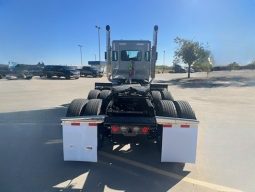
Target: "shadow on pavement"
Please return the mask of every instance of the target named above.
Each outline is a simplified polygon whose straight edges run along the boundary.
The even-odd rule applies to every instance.
[[[183,171],[184,164],[174,163],[160,163],[160,153],[153,142],[147,141],[142,141],[140,145],[132,144],[128,150],[123,150],[123,146],[119,146],[113,150],[113,145],[107,140],[101,152],[99,152],[99,163],[73,162],[63,162],[62,131],[60,123],[60,119],[65,115],[66,107],[56,107],[58,108],[28,111],[5,113],[0,113],[0,150],[1,154],[0,163],[0,176],[1,180],[0,191],[97,191],[103,191],[109,189],[124,191],[167,191],[177,184],[177,183],[190,172]],[[178,174],[180,178],[173,178],[148,170],[133,165],[107,156],[102,155],[103,152],[123,159],[142,164],[145,166],[154,167],[172,173]]]
[[[159,83],[165,83],[171,85],[176,85],[183,88],[206,88],[225,87],[231,87],[229,86],[236,87],[250,87],[255,86],[255,80],[253,80],[250,78],[248,78],[240,76],[235,76],[231,77],[221,77],[197,78],[193,78],[191,77],[190,79],[186,78],[182,78],[167,80],[157,80],[154,82]]]
[[[44,77],[34,76],[33,79],[40,80],[78,80],[74,78],[72,78],[68,79],[64,77],[55,77],[55,76],[50,78]]]

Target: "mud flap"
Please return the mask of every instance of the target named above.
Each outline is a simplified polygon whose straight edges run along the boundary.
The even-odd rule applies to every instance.
[[[192,120],[179,119],[169,118],[157,118],[158,123],[162,125],[163,125],[162,145],[161,162],[172,162],[191,163],[195,163],[196,157],[197,140],[198,126],[198,121]]]
[[[93,121],[90,119],[62,119],[63,135],[63,146],[64,160],[67,161],[78,161],[93,162],[97,162],[97,125],[103,121]]]

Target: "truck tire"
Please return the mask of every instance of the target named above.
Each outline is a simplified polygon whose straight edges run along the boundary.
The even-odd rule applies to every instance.
[[[153,90],[155,91],[151,91],[151,93],[153,100],[157,101],[162,100],[162,97],[160,91]]]
[[[100,90],[91,90],[89,93],[87,98],[90,99],[97,99],[100,93]]]
[[[100,93],[98,98],[103,100],[107,98],[111,93],[111,90],[102,90]]]
[[[82,114],[82,115],[86,116],[91,115],[99,115],[101,111],[102,101],[101,99],[89,99],[87,103]]]
[[[81,116],[83,112],[85,106],[88,102],[88,100],[86,99],[74,99],[69,106],[67,110],[66,117],[70,117]]]
[[[174,118],[178,117],[177,112],[175,106],[173,102],[169,100],[161,100],[157,102],[156,107],[156,115],[160,116],[171,117],[176,117]]]
[[[99,95],[99,99],[102,99],[101,113],[104,114],[105,114],[106,110],[107,107],[110,101],[110,98],[109,97],[111,93],[111,90],[102,90]]]
[[[161,93],[163,101],[164,100],[169,100],[174,101],[174,99],[170,92],[166,89],[163,89]]]
[[[188,102],[184,101],[174,101],[174,102],[177,112],[179,118],[191,119],[195,119],[196,121],[196,117],[194,111],[193,112],[192,108]]]
[[[93,115],[99,115],[101,111],[102,101],[101,99],[90,99],[86,105],[84,111],[82,115],[86,116]],[[104,140],[104,128],[102,124],[100,125],[98,125],[97,130],[98,128],[97,135],[97,149],[100,150],[102,148]]]

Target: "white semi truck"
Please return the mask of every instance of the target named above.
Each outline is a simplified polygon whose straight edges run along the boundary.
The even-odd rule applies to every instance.
[[[195,114],[188,102],[175,100],[168,90],[168,85],[153,83],[155,76],[155,66],[157,58],[157,40],[158,26],[154,26],[153,42],[141,40],[122,40],[110,41],[110,26],[106,25],[106,37],[107,41],[106,54],[108,83],[95,83],[95,89],[90,91],[87,98],[74,99],[68,107],[66,118],[62,118],[63,136],[64,161],[89,161],[96,162],[98,151],[102,148],[105,138],[109,138],[116,142],[122,142],[123,138],[133,140],[135,138],[146,137],[155,140],[161,152],[161,162],[187,162],[194,163],[196,158],[196,154],[198,123]]]

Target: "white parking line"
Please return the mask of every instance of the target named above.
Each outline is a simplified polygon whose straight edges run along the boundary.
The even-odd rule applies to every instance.
[[[216,191],[233,192],[243,192],[240,190],[224,186],[211,183],[205,181],[201,181],[199,180],[186,177],[184,177],[175,173],[173,173],[156,168],[148,165],[131,160],[127,159],[114,155],[104,152],[100,151],[99,153],[104,156],[112,159],[117,160],[130,165],[146,170],[152,172],[175,179],[187,182],[188,183],[205,187]]]

